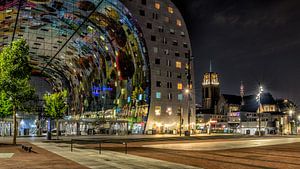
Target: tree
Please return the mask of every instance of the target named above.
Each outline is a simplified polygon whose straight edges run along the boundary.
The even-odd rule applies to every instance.
[[[7,97],[6,93],[2,91],[0,91],[0,117],[2,120],[7,117],[11,115],[12,113],[13,104],[12,104],[11,100]]]
[[[57,127],[56,132],[57,138],[58,140],[59,130],[59,122],[58,120],[62,118],[67,110],[68,106],[66,100],[67,102],[67,98],[68,94],[66,90],[64,90],[59,92],[51,94],[45,94],[43,98],[44,98],[45,102],[45,108],[46,116],[50,118],[49,124],[50,123],[51,125],[51,120],[54,119],[56,120],[56,125]],[[50,132],[50,137],[48,138],[51,138],[51,127],[50,127],[48,132]]]
[[[14,135],[13,138],[13,144],[16,144],[17,128],[17,122],[16,111],[22,109],[23,104],[31,99],[34,93],[34,89],[29,82],[31,74],[31,70],[29,52],[29,47],[24,39],[20,39],[15,41],[10,45],[3,48],[0,54],[0,90],[5,93],[13,105],[12,109],[14,129],[13,130]]]

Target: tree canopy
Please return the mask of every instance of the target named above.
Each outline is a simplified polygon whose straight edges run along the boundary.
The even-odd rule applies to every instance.
[[[6,92],[1,91],[0,94],[0,117],[1,119],[5,118],[10,115],[12,115],[12,113],[13,105],[11,101],[7,96],[5,93]]]
[[[45,109],[46,115],[52,119],[59,119],[63,117],[68,108],[66,100],[67,100],[67,95],[68,95],[66,90],[63,90],[63,91],[51,94],[45,94],[43,98],[44,98],[45,102]]]
[[[29,52],[29,47],[24,39],[20,39],[13,42],[12,45],[3,48],[0,54],[0,89],[6,94],[8,98],[10,98],[15,106],[19,108],[25,102],[31,99],[34,93],[34,89],[31,86],[29,82],[31,74],[31,70]]]

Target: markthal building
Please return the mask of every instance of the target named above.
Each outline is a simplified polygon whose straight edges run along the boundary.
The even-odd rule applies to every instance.
[[[127,6],[132,1],[106,0],[0,0],[0,49],[17,39],[24,38],[30,46],[31,67],[33,67],[31,83],[36,89],[36,93],[39,97],[36,111],[31,114],[21,112],[17,112],[19,135],[35,135],[44,134],[49,123],[43,109],[43,94],[67,89],[69,95],[68,100],[68,111],[64,118],[60,120],[59,127],[62,133],[70,135],[75,134],[123,134],[128,132],[138,134],[145,133],[146,128],[149,129],[161,127],[163,120],[163,115],[156,120],[161,122],[159,127],[152,123],[150,127],[147,126],[149,121],[155,121],[155,116],[165,113],[165,109],[162,105],[159,110],[157,105],[151,105],[158,93],[152,89],[156,84],[151,71],[152,57],[153,45],[147,43],[143,29],[144,23],[140,23]],[[12,130],[10,121],[0,124],[2,136]],[[158,7],[154,1],[136,0],[137,5],[151,5],[154,9]],[[173,108],[174,119],[179,119],[175,112],[177,107]],[[135,10],[138,16],[143,15],[142,10]],[[160,7],[164,5],[165,1],[161,1]],[[177,93],[177,85],[175,81],[174,86]],[[182,18],[178,24],[184,24]],[[174,60],[174,69],[177,64]],[[186,64],[182,60],[182,65]],[[53,124],[53,128],[58,127]],[[174,125],[174,129],[179,126]]]

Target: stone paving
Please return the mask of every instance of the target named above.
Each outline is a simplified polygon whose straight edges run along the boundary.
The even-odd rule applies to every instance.
[[[222,150],[244,148],[258,147],[263,146],[276,145],[300,142],[300,138],[271,138],[273,139],[264,138],[262,139],[248,140],[227,140],[220,142],[208,142],[188,143],[183,144],[179,143],[165,144],[147,145],[143,145],[143,147],[156,148],[162,149],[179,150],[201,151]]]
[[[0,153],[0,158],[11,158],[14,154],[15,153]]]
[[[0,142],[0,169],[84,169],[88,168],[75,162],[67,159],[43,149],[26,142],[18,142],[21,144],[25,144],[32,147],[33,152],[29,153],[22,149],[20,145],[11,145],[7,143],[5,144],[1,144]]]
[[[149,169],[195,169],[199,167],[194,167],[186,165],[170,162],[149,158],[132,155],[118,152],[108,151],[102,151],[102,154],[98,154],[98,150],[89,149],[85,149],[73,148],[73,152],[70,151],[70,145],[61,143],[60,144],[52,143],[40,143],[36,142],[32,144],[57,154],[65,158],[69,159],[89,168],[98,169],[110,169],[114,168],[125,169],[144,169],[142,168]]]

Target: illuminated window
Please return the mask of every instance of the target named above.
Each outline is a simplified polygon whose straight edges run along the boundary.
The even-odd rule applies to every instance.
[[[183,100],[183,94],[178,94],[178,100],[181,101]]]
[[[176,63],[176,68],[181,68],[182,67],[182,63],[178,61]]]
[[[178,83],[177,85],[177,89],[180,90],[184,89],[183,88],[183,84],[182,83]]]
[[[160,116],[161,114],[161,106],[155,106],[155,114],[156,116]]]
[[[172,14],[174,13],[174,11],[172,7],[168,7],[168,12]]]
[[[170,107],[168,107],[166,111],[166,112],[168,115],[172,115],[172,108]]]
[[[177,19],[176,22],[177,26],[181,27],[182,25],[182,24],[181,20]]]
[[[155,3],[155,8],[159,10],[160,8],[160,3],[155,2],[157,3]]]
[[[154,53],[158,53],[158,47],[154,47],[154,49],[153,47]]]
[[[157,99],[161,99],[161,92],[156,92],[156,97]]]

